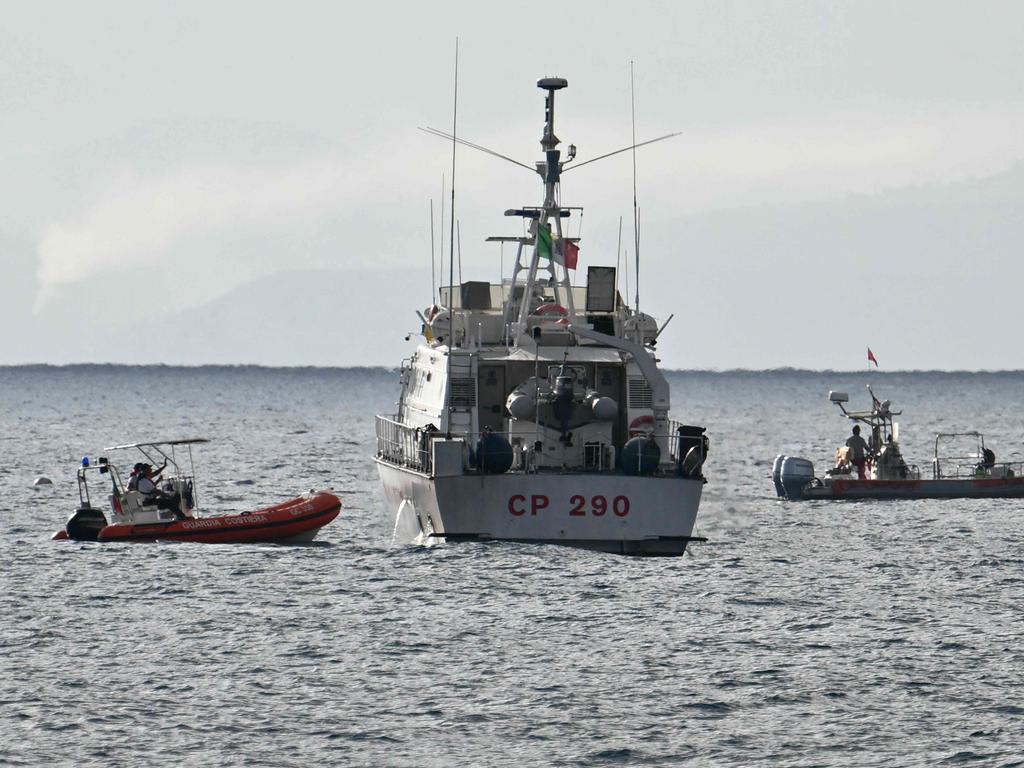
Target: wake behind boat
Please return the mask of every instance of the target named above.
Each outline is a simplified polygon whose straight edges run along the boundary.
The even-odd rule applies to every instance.
[[[585,287],[573,287],[570,274],[578,256],[577,240],[564,232],[568,219],[583,209],[561,205],[561,175],[576,153],[572,145],[563,161],[554,130],[555,95],[568,84],[562,78],[544,78],[536,84],[546,92],[542,158],[534,168],[543,180],[543,204],[507,210],[506,215],[521,220],[527,235],[489,239],[517,245],[511,276],[500,284],[469,282],[441,287],[434,306],[421,313],[424,341],[402,365],[398,413],[376,417],[377,464],[390,517],[397,531],[402,520],[418,535],[451,541],[501,540],[552,543],[617,553],[652,555],[682,555],[691,539],[705,480],[701,470],[709,447],[704,428],[671,421],[669,384],[658,368],[654,348],[664,325],[626,305],[617,289],[616,267],[590,266]]]
[[[331,522],[340,513],[341,501],[329,491],[312,491],[271,507],[233,515],[204,515],[200,513],[192,446],[208,440],[197,438],[113,446],[106,451],[136,449],[147,460],[135,462],[129,481],[124,482],[118,469],[103,456],[94,465],[85,457],[77,474],[80,504],[63,529],[52,538],[85,541],[147,542],[165,540],[217,543],[264,542],[307,542],[313,540],[321,528]],[[93,506],[89,480],[111,483],[106,497],[111,517],[109,522],[102,508]],[[176,454],[182,447],[187,448],[188,466]],[[162,466],[155,470],[154,463],[162,459]]]
[[[829,392],[829,398],[855,426],[855,437],[863,424],[868,434],[862,456],[857,456],[857,446],[854,438],[836,449],[835,465],[820,478],[816,477],[813,463],[807,459],[780,455],[774,460],[772,476],[778,497],[791,500],[995,498],[1024,496],[1024,465],[1020,462],[997,462],[995,453],[985,445],[984,435],[976,431],[939,433],[935,436],[931,478],[922,478],[919,466],[905,462],[899,447],[899,424],[893,419],[903,412],[891,410],[890,400],[880,401],[868,386],[873,406],[867,411],[848,411],[844,405],[850,400],[846,392]]]

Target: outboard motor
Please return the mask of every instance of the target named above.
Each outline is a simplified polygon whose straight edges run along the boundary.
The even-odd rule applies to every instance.
[[[790,500],[799,500],[803,498],[803,492],[806,487],[814,478],[814,472],[813,463],[809,460],[802,458],[785,456],[782,460],[780,470],[780,481],[786,498]]]
[[[109,524],[101,510],[86,506],[78,509],[68,520],[65,527],[69,538],[78,541],[97,541],[99,532]]]
[[[785,498],[785,493],[781,480],[781,472],[782,464],[786,457],[784,454],[778,454],[775,459],[772,466],[772,480],[779,498]]]
[[[561,428],[561,440],[567,447],[572,445],[569,423],[573,415],[574,403],[574,389],[572,376],[560,375],[556,377],[552,402],[551,403],[553,412],[558,421]]]

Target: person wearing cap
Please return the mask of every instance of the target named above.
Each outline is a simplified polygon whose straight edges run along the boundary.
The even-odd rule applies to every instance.
[[[127,486],[127,491],[134,491],[138,490],[138,484],[141,474],[144,472],[145,464],[141,462],[137,462],[134,466],[128,481]]]
[[[128,485],[128,490],[139,490],[138,486],[141,479],[147,477],[151,480],[155,490],[157,480],[168,464],[166,460],[159,470],[153,471],[152,465],[144,462],[138,462],[134,465]]]
[[[186,517],[181,511],[181,499],[178,493],[165,493],[157,487],[156,481],[166,466],[166,461],[163,466],[155,472],[150,464],[142,464],[137,479],[136,488],[143,497],[142,506],[156,505],[158,509],[166,509],[171,511],[180,519]]]

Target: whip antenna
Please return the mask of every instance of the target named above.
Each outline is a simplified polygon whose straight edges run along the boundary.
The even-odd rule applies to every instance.
[[[434,219],[434,209],[433,200],[431,197],[430,204],[430,223],[431,245],[431,304],[435,303],[436,291],[436,273],[435,268],[436,264],[435,255],[435,242]]]
[[[446,132],[428,126],[419,128],[419,130],[442,139],[450,139],[459,144],[505,160],[532,172],[537,172],[535,168],[483,146],[455,136]]]
[[[441,206],[439,226],[439,239],[438,264],[438,283],[443,282],[443,262],[444,240],[445,199],[445,177],[442,172],[441,197],[440,195]],[[441,305],[439,289],[434,301],[439,305]]]
[[[618,283],[620,271],[621,250],[622,232],[622,218],[620,215],[619,219],[617,248],[616,259],[616,286],[615,284],[616,298],[615,309],[618,310],[619,306],[619,300]],[[628,297],[628,287],[626,290]]]
[[[638,222],[636,155],[635,120],[635,90],[633,63],[631,59],[630,64],[631,96],[632,133],[633,196],[634,222],[635,288],[636,292],[635,301],[636,312],[639,316],[639,266],[640,262],[639,247],[639,220]]]
[[[450,221],[449,296],[448,306],[449,318],[448,351],[446,377],[447,381],[446,392],[446,438],[451,440],[451,395],[452,383],[451,379],[452,357],[454,346],[453,328],[454,324],[454,293],[455,225],[455,192],[457,109],[458,93],[458,37],[456,37],[455,46],[454,88],[452,138],[452,171]]]

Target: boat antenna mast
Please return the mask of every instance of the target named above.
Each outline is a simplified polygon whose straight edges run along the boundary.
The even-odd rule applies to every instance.
[[[557,148],[560,142],[554,131],[555,105],[555,92],[568,86],[567,80],[559,77],[548,77],[537,80],[537,87],[548,92],[545,98],[545,120],[541,143],[545,159],[536,163],[535,170],[542,178],[544,185],[544,200],[540,210],[507,212],[533,219],[531,230],[534,246],[520,307],[517,328],[520,335],[525,331],[538,270],[542,243],[546,242],[549,258],[554,262],[554,249],[562,247],[561,209],[556,198],[562,170],[561,152]],[[570,317],[576,315],[567,268],[563,266],[564,274],[562,286],[566,292],[566,302]],[[567,162],[575,157],[575,147],[570,145]],[[548,220],[553,220],[556,232],[551,232],[548,227]]]
[[[616,296],[615,303],[615,309],[617,312],[619,308],[618,299],[619,301],[618,283],[620,272],[620,264],[622,248],[621,249],[622,229],[622,218],[620,215],[619,219],[616,258],[616,278],[615,292]],[[628,287],[627,289],[627,297],[628,295]]]
[[[516,331],[507,335],[521,337],[527,327],[526,319],[529,312],[530,295],[537,277],[541,233],[545,232],[549,219],[554,218],[555,232],[551,232],[547,247],[552,250],[563,247],[561,217],[569,211],[557,203],[561,174],[627,151],[634,152],[634,230],[635,252],[639,239],[639,229],[635,177],[635,149],[680,135],[676,132],[638,143],[635,140],[635,118],[631,145],[573,164],[571,168],[563,166],[576,158],[576,146],[569,145],[566,160],[561,161],[561,153],[556,147],[561,143],[554,132],[554,109],[555,91],[568,87],[567,79],[548,76],[537,81],[537,87],[547,91],[545,102],[545,124],[541,144],[546,157],[531,166],[478,144],[460,138],[456,135],[457,117],[458,43],[456,38],[455,75],[455,97],[453,111],[453,125],[451,133],[431,127],[420,128],[427,133],[452,142],[452,172],[450,224],[450,283],[454,283],[455,238],[454,183],[456,146],[460,144],[499,158],[541,175],[545,187],[544,204],[540,209],[506,211],[506,215],[518,215],[532,220],[530,228],[534,247],[517,323],[509,325]],[[570,317],[575,317],[571,282],[567,267],[560,287],[565,290]],[[449,310],[449,351],[453,341],[453,315]],[[450,285],[448,304],[452,305],[454,296]],[[527,238],[514,238],[524,244],[530,244]],[[552,278],[556,277],[552,264]],[[626,290],[628,303],[628,283]]]
[[[435,250],[436,238],[435,231],[434,202],[432,197],[430,200],[430,227],[431,249],[431,298],[429,306],[435,303],[437,295],[437,275]]]
[[[443,262],[444,240],[445,208],[445,194],[446,190],[444,173],[442,173],[441,178],[440,206],[438,260],[438,291],[435,295],[434,302],[440,306],[441,302],[440,297],[440,289],[443,282]]]
[[[638,316],[640,314],[639,293],[640,282],[639,277],[640,258],[639,249],[639,220],[637,196],[636,144],[635,91],[633,62],[631,59],[630,64],[631,106],[632,141],[633,202],[634,234],[635,274],[635,310]]]
[[[449,317],[448,352],[446,364],[445,411],[446,431],[446,439],[452,439],[451,425],[452,355],[454,344],[454,300],[455,218],[455,187],[456,153],[457,108],[458,98],[458,37],[456,37],[455,46],[454,88],[453,109],[452,146],[452,168],[450,222],[451,229],[449,241],[450,248],[449,269],[449,282],[448,311]]]

